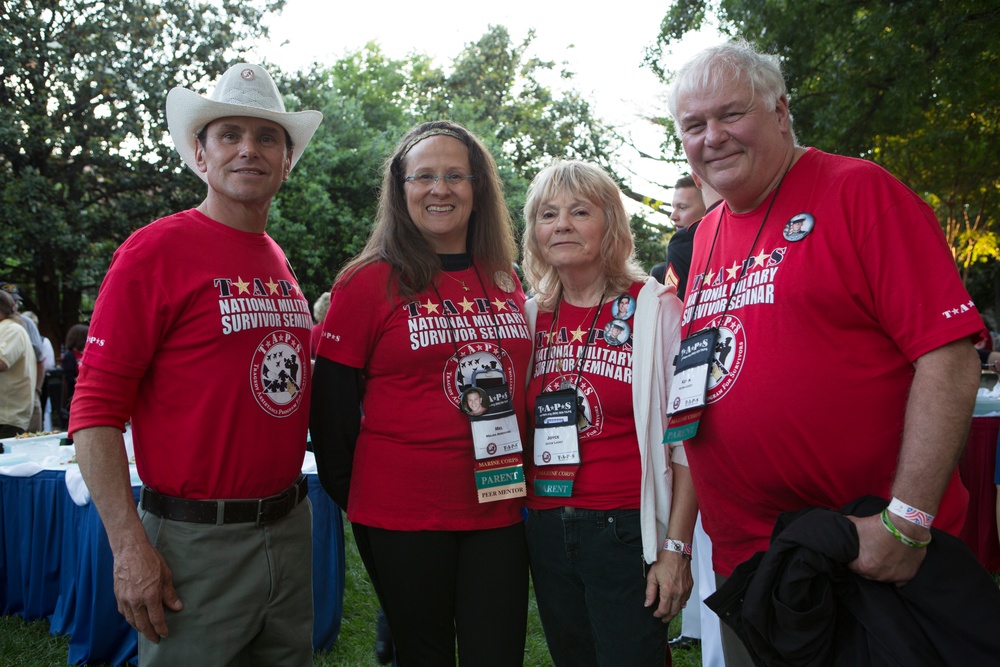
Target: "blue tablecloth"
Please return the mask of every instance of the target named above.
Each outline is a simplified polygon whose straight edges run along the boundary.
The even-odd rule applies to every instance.
[[[48,617],[52,635],[70,635],[68,664],[77,665],[102,661],[116,666],[135,660],[137,653],[137,636],[117,610],[112,581],[112,556],[104,528],[94,505],[77,506],[68,495],[63,471],[44,471],[30,477],[0,476],[0,614],[19,614],[28,621]],[[315,621],[313,641],[316,650],[329,650],[340,630],[344,587],[344,554],[343,529],[340,510],[323,491],[316,475],[309,475],[309,495],[313,508],[313,578]],[[140,489],[134,489],[137,502]]]

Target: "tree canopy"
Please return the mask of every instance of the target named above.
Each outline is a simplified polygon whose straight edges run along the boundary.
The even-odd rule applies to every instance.
[[[18,283],[28,306],[37,310],[45,333],[60,341],[63,331],[78,320],[83,293],[99,284],[115,247],[136,227],[177,208],[189,195],[194,177],[180,174],[181,165],[171,147],[162,141],[166,132],[163,105],[167,90],[176,85],[193,86],[215,78],[242,43],[265,33],[260,20],[264,13],[282,7],[284,0],[226,0],[212,4],[185,0],[18,0],[0,3],[0,175],[0,232],[4,251],[0,266],[0,279]]]
[[[556,63],[527,56],[534,34],[515,44],[506,28],[492,25],[477,41],[467,44],[446,70],[433,64],[427,55],[415,54],[399,59],[390,58],[373,42],[329,65],[315,64],[306,71],[286,74],[278,86],[295,91],[302,106],[323,111],[324,120],[289,181],[276,196],[268,229],[291,259],[305,294],[313,299],[329,288],[341,265],[364,247],[374,217],[383,160],[391,154],[398,140],[416,123],[443,118],[458,122],[478,135],[496,159],[511,212],[518,224],[528,184],[536,172],[556,157],[588,159],[608,167],[612,134],[594,115],[589,103],[573,91],[559,92],[542,83],[543,77],[556,69]],[[634,224],[654,262],[662,254],[661,229],[637,219]]]
[[[666,13],[657,42],[647,52],[647,63],[667,82],[670,76],[665,63],[672,45],[714,15],[723,34],[747,39],[782,59],[798,141],[828,151],[877,161],[921,195],[935,209],[962,274],[977,301],[993,306],[993,285],[982,278],[996,275],[998,222],[1000,218],[1000,106],[996,103],[1000,84],[1000,6],[993,0],[955,0],[942,3],[935,0],[830,2],[770,0],[677,0]]]
[[[203,92],[266,33],[261,18],[283,6],[284,0],[193,2],[189,0],[62,0],[30,0],[15,7],[7,0],[0,0],[0,197],[2,201],[0,279],[18,283],[30,309],[38,311],[44,332],[58,342],[68,327],[86,315],[116,247],[133,231],[157,218],[198,204],[204,197],[204,183],[184,167],[168,140],[163,108],[167,91],[179,85]],[[381,165],[402,135],[417,122],[445,117],[462,124],[480,136],[496,158],[514,219],[519,221],[528,182],[540,168],[556,157],[592,160],[610,169],[616,137],[594,114],[588,102],[568,85],[556,90],[546,82],[571,75],[559,64],[529,55],[534,33],[515,43],[503,26],[491,26],[481,38],[469,43],[445,69],[419,53],[394,60],[372,43],[331,63],[316,64],[294,73],[266,64],[284,95],[287,110],[319,109],[325,119],[289,179],[272,203],[268,231],[286,251],[309,299],[328,289],[340,266],[363,247],[372,224],[381,177]],[[642,259],[649,265],[661,259],[663,228],[637,217],[633,220]]]

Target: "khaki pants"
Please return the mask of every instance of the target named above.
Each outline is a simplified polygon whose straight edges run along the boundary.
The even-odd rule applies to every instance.
[[[312,664],[313,605],[312,594],[312,527],[311,504],[306,498],[286,518],[258,528],[251,523],[218,526],[165,520],[142,511],[145,532],[172,570],[174,586],[184,607],[180,612],[165,611],[170,635],[155,644],[138,635],[139,664],[144,667],[237,667],[245,665],[266,665],[270,667],[307,667]]]

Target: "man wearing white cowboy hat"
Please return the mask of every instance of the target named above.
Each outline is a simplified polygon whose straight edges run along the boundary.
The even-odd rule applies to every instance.
[[[114,556],[115,592],[121,613],[139,632],[140,665],[307,665],[312,658],[311,514],[301,469],[307,438],[310,310],[283,252],[265,232],[270,203],[322,120],[319,111],[287,112],[273,80],[260,66],[243,63],[228,69],[209,98],[178,87],[167,95],[166,112],[171,136],[183,161],[207,183],[207,196],[198,207],[160,219],[133,233],[116,252],[98,296],[72,407],[70,428],[82,472],[106,528]],[[144,483],[137,515],[122,432],[130,419],[137,471]]]

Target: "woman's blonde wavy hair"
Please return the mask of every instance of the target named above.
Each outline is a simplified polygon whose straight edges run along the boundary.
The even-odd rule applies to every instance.
[[[567,194],[587,200],[599,206],[604,213],[606,224],[600,250],[603,284],[601,288],[606,295],[617,295],[628,291],[633,283],[644,279],[646,275],[635,259],[635,245],[630,226],[630,217],[624,207],[618,186],[605,170],[594,164],[576,160],[558,160],[538,173],[529,186],[524,210],[525,230],[522,240],[524,273],[541,310],[552,311],[561,296],[562,287],[557,271],[545,262],[536,238],[537,216],[542,204],[561,194]]]

